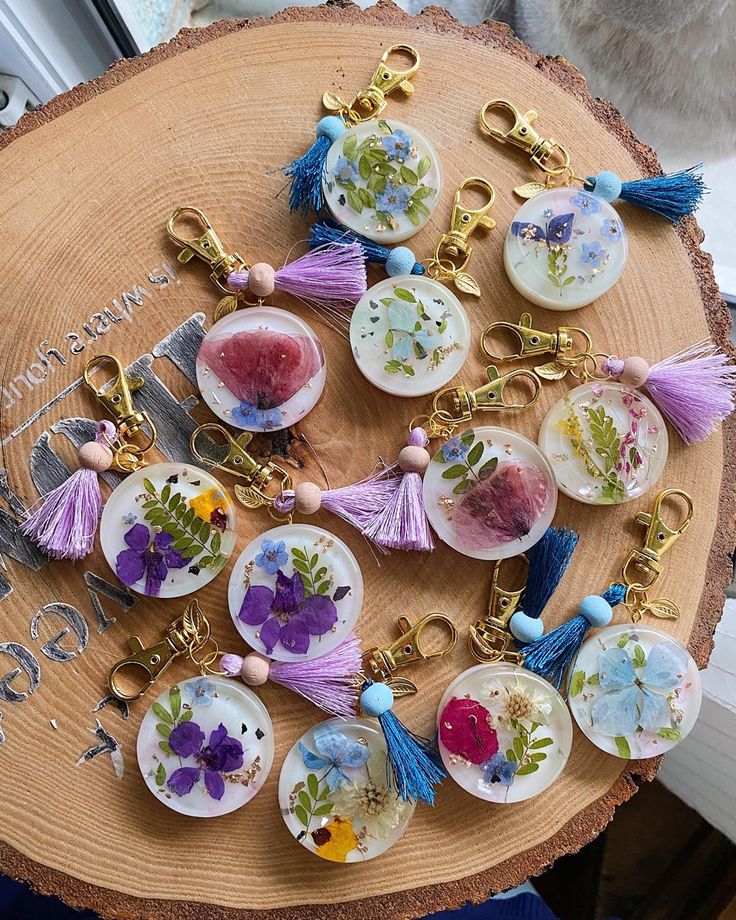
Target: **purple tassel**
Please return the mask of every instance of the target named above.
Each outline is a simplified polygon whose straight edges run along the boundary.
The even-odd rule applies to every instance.
[[[705,439],[716,430],[718,422],[722,421],[733,411],[736,388],[736,368],[730,363],[727,355],[712,342],[704,340],[650,367],[640,358],[630,358],[625,361],[615,358],[608,358],[603,366],[604,371],[615,377],[619,377],[622,383],[637,386],[644,386],[656,404],[678,432],[686,444],[691,444]]]
[[[83,445],[78,451],[79,467],[66,481],[46,495],[41,506],[33,512],[20,528],[22,533],[30,537],[50,558],[76,560],[84,558],[92,551],[102,504],[98,475],[112,467],[113,453],[110,447],[116,435],[115,425],[108,421],[101,421],[98,425],[95,440]]]
[[[269,679],[300,695],[326,712],[344,718],[355,715],[358,698],[358,685],[356,678],[361,666],[361,648],[359,640],[353,633],[341,643],[321,657],[306,661],[273,661],[255,651],[244,658],[231,654],[223,655],[220,663],[223,670],[231,677],[241,676],[245,683],[251,686],[260,686]]]
[[[426,448],[428,437],[422,428],[411,429],[407,446],[399,453],[398,466],[403,471],[398,487],[381,512],[364,531],[365,536],[381,547],[391,549],[422,551],[432,551],[435,545],[424,506],[422,477],[430,461],[430,456]]]
[[[276,271],[265,263],[259,263],[241,271],[231,272],[228,276],[228,284],[235,290],[246,290],[260,298],[269,297],[275,289],[293,295],[318,311],[331,315],[349,313],[366,291],[367,287],[365,263],[362,248],[358,242],[346,244],[334,243],[314,249]]]

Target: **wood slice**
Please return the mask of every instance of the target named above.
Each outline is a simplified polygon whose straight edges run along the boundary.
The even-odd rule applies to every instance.
[[[144,358],[193,419],[206,419],[206,407],[193,405],[194,386],[157,345],[194,314],[211,317],[218,298],[203,265],[178,266],[165,232],[166,217],[179,204],[203,207],[227,243],[250,261],[280,262],[306,236],[303,223],[289,215],[276,168],[311,144],[324,89],[350,96],[364,86],[385,46],[412,42],[423,56],[412,99],[390,101],[389,113],[424,129],[440,150],[446,177],[443,198],[431,222],[410,245],[424,256],[447,225],[454,188],[468,175],[487,176],[497,188],[496,231],[475,244],[472,270],[485,292],[480,302],[465,300],[476,333],[491,319],[516,320],[527,305],[508,283],[502,264],[503,235],[517,206],[510,189],[534,174],[520,156],[477,133],[477,110],[490,96],[506,96],[542,113],[542,125],[568,145],[583,176],[609,167],[628,179],[657,172],[658,162],[609,103],[591,98],[580,75],[563,59],[540,58],[495,22],[464,29],[438,8],[413,19],[384,1],[371,11],[339,6],[289,10],[268,21],[227,22],[181,35],[139,59],[119,63],[98,80],[60,96],[0,139],[4,234],[0,238],[4,410],[1,419],[7,480],[0,487],[14,517],[38,498],[28,469],[31,446],[50,443],[73,469],[73,452],[63,434],[64,419],[100,416],[84,387],[52,400],[76,381],[91,354],[112,352],[128,363]],[[277,733],[277,759],[265,788],[245,809],[211,822],[184,818],[153,802],[136,769],[135,738],[146,700],[134,704],[126,721],[112,704],[92,712],[105,693],[106,676],[133,631],[152,641],[182,609],[182,602],[141,600],[126,612],[83,576],[88,571],[114,582],[99,550],[83,564],[21,565],[18,542],[3,510],[5,569],[0,573],[13,588],[0,607],[0,639],[28,647],[40,664],[40,685],[26,700],[0,703],[5,741],[0,744],[2,871],[109,917],[184,918],[323,917],[337,908],[345,917],[413,918],[515,885],[595,837],[642,780],[654,777],[658,762],[627,763],[601,753],[577,732],[571,758],[559,781],[533,802],[504,807],[482,806],[448,781],[434,809],[419,808],[400,846],[359,868],[327,864],[294,843],[279,814],[276,791],[281,758],[319,713],[280,688],[263,690]],[[612,291],[577,317],[603,348],[658,359],[710,334],[725,346],[729,321],[694,219],[674,228],[655,216],[625,208],[632,249],[626,274]],[[734,512],[734,439],[731,427],[688,450],[674,439],[662,486],[680,486],[693,494],[697,517],[668,558],[663,591],[681,605],[682,617],[666,626],[705,667],[730,570]],[[394,641],[396,617],[445,610],[464,633],[486,605],[490,566],[441,547],[429,558],[395,553],[379,566],[355,532],[326,516],[317,521],[350,542],[366,575],[367,600],[359,629],[370,641]],[[344,339],[320,326],[330,369],[322,403],[300,426],[334,483],[363,477],[377,456],[392,458],[403,442],[405,424],[427,401],[390,399],[359,377]],[[605,589],[642,536],[632,514],[650,506],[651,495],[632,505],[595,509],[561,498],[557,519],[582,533],[576,558],[545,617],[549,628],[569,617],[581,596]],[[401,703],[401,717],[415,730],[430,734],[439,697],[453,676],[472,663],[464,638],[451,656],[413,671],[421,693]],[[35,611],[58,601],[79,608],[91,630],[86,648],[68,661],[50,660],[41,647],[64,625],[52,608],[43,613],[36,638],[28,633]],[[199,595],[222,647],[240,648],[225,609],[227,569]],[[491,420],[535,438],[542,415],[561,395],[563,385],[547,385],[535,411]],[[126,774],[117,780],[108,755],[76,763],[94,743],[95,719],[120,742]],[[315,460],[299,442],[280,437],[272,450],[289,456],[297,478],[320,476]],[[240,511],[239,547],[272,525],[265,513]],[[105,306],[119,316],[123,291],[136,293],[127,316],[93,340]],[[466,364],[461,381],[475,387],[483,370],[477,351]],[[89,583],[113,623],[99,632]],[[571,318],[534,311],[548,328]],[[193,672],[181,661],[170,671],[171,683]],[[15,667],[2,646],[0,680]],[[58,347],[66,363],[36,356]],[[1,684],[23,691],[23,674]]]

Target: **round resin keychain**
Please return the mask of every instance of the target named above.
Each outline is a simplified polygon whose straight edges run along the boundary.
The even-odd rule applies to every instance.
[[[220,319],[204,337],[196,359],[197,384],[207,405],[222,420],[238,428],[250,431],[271,431],[283,429],[300,421],[317,403],[322,393],[326,377],[325,359],[320,341],[310,327],[297,316],[275,307],[251,306]]]
[[[432,458],[423,480],[424,502],[427,516],[438,536],[446,543],[465,555],[486,560],[507,558],[524,552],[542,538],[554,515],[557,503],[557,486],[551,466],[535,444],[526,438],[509,430],[489,426],[469,429],[447,441]]]
[[[401,838],[414,811],[415,803],[402,800],[387,778],[391,775],[384,735],[379,725],[355,716],[346,720],[334,719],[321,723],[306,732],[286,756],[279,779],[279,805],[288,829],[305,848],[327,860],[344,863],[360,862],[381,855]]]
[[[105,505],[100,522],[100,540],[105,559],[126,587],[148,596],[170,598],[190,594],[210,582],[222,568],[232,552],[236,541],[236,520],[234,507],[220,483],[209,473],[188,464],[160,463],[134,471],[115,488]]]
[[[668,452],[668,434],[663,418],[656,407],[641,391],[613,382],[593,380],[572,389],[550,409],[540,427],[539,446],[550,462],[561,491],[575,500],[590,504],[619,504],[639,497],[658,481],[664,469]]]
[[[358,618],[363,602],[363,578],[356,558],[344,542],[327,531],[309,524],[291,524],[273,528],[259,536],[246,547],[234,564],[229,583],[228,602],[234,625],[245,641],[255,650],[277,661],[308,660],[318,658],[333,650],[348,637]]]
[[[693,658],[681,644],[655,627],[629,623],[607,627],[597,632],[583,643],[571,668],[569,690],[569,705],[576,722],[592,743],[605,752],[624,758],[647,758],[666,753],[684,739],[693,727],[700,710],[702,695],[700,675]]]
[[[446,769],[457,784],[474,796],[494,803],[513,803],[529,799],[548,788],[562,772],[570,752],[572,741],[572,722],[562,697],[547,681],[521,667],[509,664],[482,664],[470,668],[458,676],[448,688],[439,704],[437,723],[440,753]]]
[[[162,693],[144,716],[138,733],[137,756],[139,767],[148,788],[166,806],[182,814],[198,817],[215,817],[229,813],[245,805],[262,787],[270,771],[275,753],[272,723],[266,708],[253,692],[232,680],[206,676],[186,680]]]

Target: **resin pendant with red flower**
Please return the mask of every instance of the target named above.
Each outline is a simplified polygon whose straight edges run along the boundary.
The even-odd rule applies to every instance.
[[[279,308],[260,306],[235,311],[217,322],[202,341],[196,360],[197,383],[207,405],[222,420],[240,429],[251,431],[272,431],[286,428],[300,421],[317,403],[322,393],[326,377],[325,359],[321,343],[310,327],[297,316]]]
[[[554,516],[557,502],[557,485],[549,463],[536,445],[526,438],[509,430],[492,427],[479,427],[467,430],[447,441],[432,458],[423,480],[424,500],[427,516],[438,536],[446,543],[465,555],[486,560],[507,558],[524,552],[540,540]]]
[[[481,664],[466,670],[453,681],[443,696],[438,709],[437,724],[440,754],[449,775],[464,789],[476,797],[495,803],[519,802],[535,796],[550,786],[562,772],[570,752],[572,741],[572,720],[562,697],[546,680],[520,667],[507,664]]]
[[[327,531],[308,524],[292,524],[274,528],[260,535],[245,548],[234,564],[229,583],[228,602],[234,625],[245,641],[256,651],[281,661],[314,659],[332,650],[348,637],[356,622],[363,604],[363,577],[356,558],[344,542]]]
[[[143,717],[137,740],[137,759],[144,780],[150,791],[166,806],[182,814],[199,817],[216,817],[234,811],[248,802],[263,786],[273,763],[274,743],[272,723],[264,705],[253,692],[236,682],[217,677],[204,676],[186,680],[162,693]]]
[[[161,463],[140,469],[126,477],[114,490],[104,507],[100,524],[100,543],[107,562],[125,586],[139,593],[154,597],[179,597],[196,591],[217,576],[232,552],[236,539],[235,509],[220,483],[209,473],[188,464]]]

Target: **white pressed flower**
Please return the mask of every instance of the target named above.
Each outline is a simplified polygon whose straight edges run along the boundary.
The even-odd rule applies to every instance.
[[[516,678],[513,683],[494,680],[487,681],[482,687],[481,696],[488,701],[489,707],[496,713],[499,720],[509,719],[532,722],[541,725],[547,724],[552,710],[552,701],[547,695],[539,691],[524,689]]]
[[[344,782],[331,795],[334,805],[333,814],[350,820],[356,833],[360,833],[361,829],[369,836],[379,839],[385,838],[391,830],[397,827],[407,807],[407,803],[401,800],[394,789],[389,788],[387,781],[387,766],[385,753],[377,752],[372,755],[367,764],[368,779]]]

